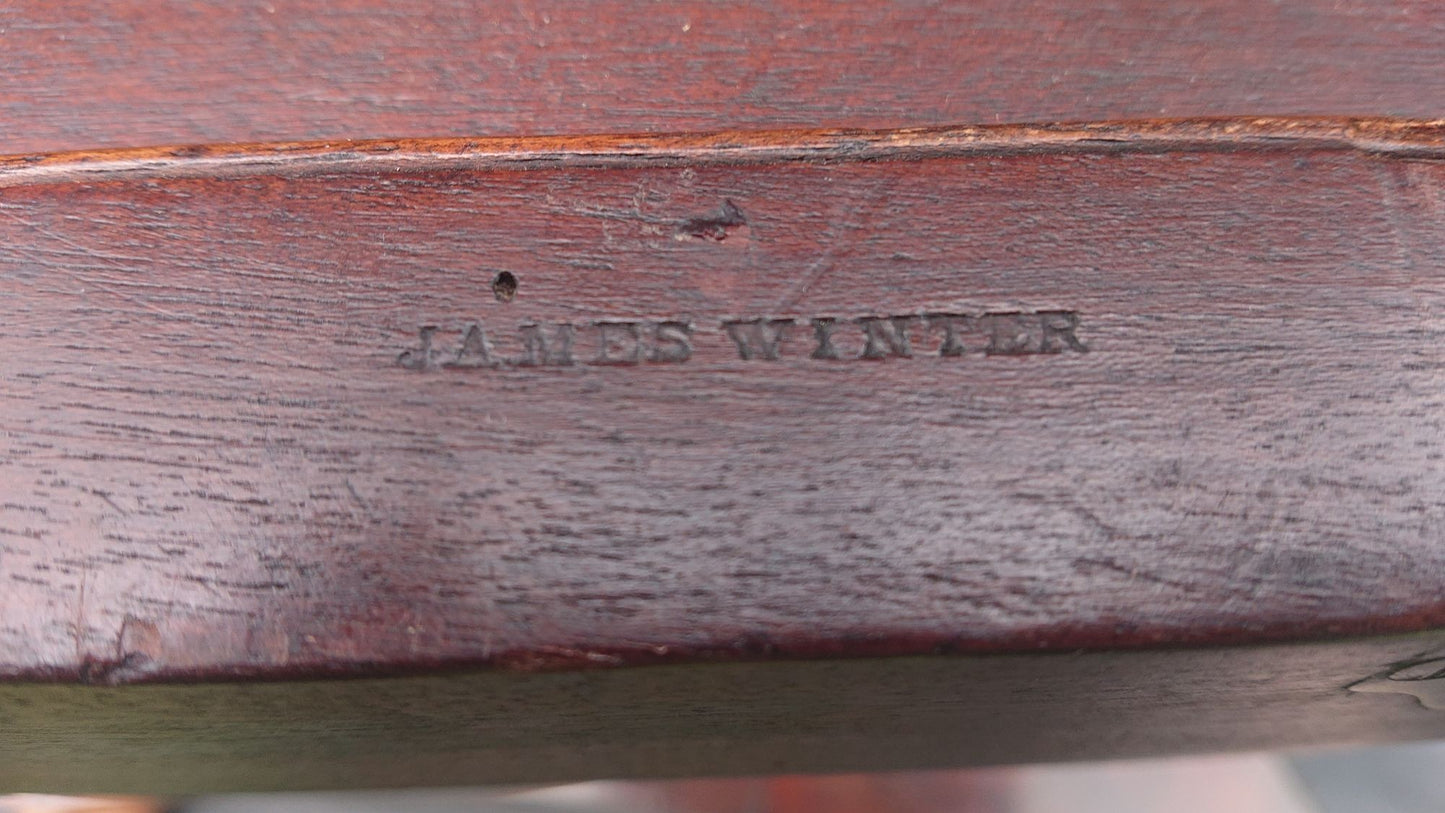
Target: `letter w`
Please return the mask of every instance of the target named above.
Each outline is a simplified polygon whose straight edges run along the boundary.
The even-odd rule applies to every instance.
[[[793,319],[755,319],[724,322],[723,326],[737,347],[740,357],[744,360],[762,359],[769,360],[778,360],[780,346],[785,336],[786,328],[794,323]]]

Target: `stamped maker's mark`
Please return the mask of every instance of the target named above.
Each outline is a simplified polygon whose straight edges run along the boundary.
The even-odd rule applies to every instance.
[[[735,319],[720,322],[715,333],[685,320],[605,320],[582,323],[525,323],[510,331],[496,331],[477,321],[465,324],[459,332],[443,338],[439,325],[420,325],[417,345],[399,354],[397,364],[412,370],[472,369],[588,365],[680,364],[691,360],[699,342],[712,338],[725,343],[743,361],[778,361],[789,357],[825,362],[924,357],[959,357],[973,353],[995,356],[1051,355],[1089,351],[1078,335],[1080,316],[1074,311],[1044,311],[968,314],[943,312],[887,316]]]

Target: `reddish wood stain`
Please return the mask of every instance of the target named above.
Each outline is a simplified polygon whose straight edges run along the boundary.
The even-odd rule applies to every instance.
[[[9,313],[3,325],[5,535],[4,668],[6,675],[106,681],[419,669],[441,665],[576,666],[709,658],[981,652],[1260,641],[1419,629],[1440,623],[1438,391],[1438,141],[1431,126],[1362,122],[1180,124],[1171,150],[1165,125],[1033,141],[1013,130],[938,136],[916,155],[867,152],[901,134],[816,135],[810,152],[719,163],[649,160],[680,141],[621,148],[607,140],[534,169],[526,148],[411,144],[389,170],[373,151],[169,156],[163,166],[138,153],[9,164],[0,240]],[[1080,347],[1019,326],[1024,356],[997,351],[998,336],[961,335],[968,352],[949,356],[939,314],[1010,319],[1068,313]],[[559,324],[575,326],[572,366],[527,366],[529,336],[556,339]],[[774,353],[743,360],[731,325],[760,318],[785,331]],[[839,360],[815,359],[817,318],[836,320]],[[413,364],[423,328],[434,328],[435,364]],[[492,287],[500,270],[516,275],[516,298],[500,302]]]
[[[906,127],[943,124],[1233,115],[1346,115],[1439,117],[1445,93],[1440,37],[1445,8],[1428,0],[1393,3],[1331,0],[1074,3],[1068,0],[880,3],[858,0],[823,4],[793,0],[725,4],[696,0],[659,5],[641,0],[515,3],[269,0],[255,3],[130,0],[98,6],[73,0],[23,0],[0,8],[0,150],[15,153],[173,143],[818,127]]]
[[[25,2],[0,7],[0,694],[0,785],[67,787],[80,775],[114,788],[294,787],[911,766],[1439,734],[1432,686],[1394,685],[1440,656],[1439,637],[1338,640],[1445,625],[1441,426],[1443,5],[1425,2],[853,2],[512,4],[447,2]],[[195,681],[428,672],[405,681],[186,686]],[[1032,658],[859,658],[934,653],[1070,652],[1081,649],[1163,651]],[[1305,640],[1328,645],[1180,652],[1171,648]],[[122,691],[23,682],[169,685]],[[707,668],[591,669],[699,661]],[[337,751],[315,748],[316,731],[336,732]],[[498,674],[434,675],[467,666]]]

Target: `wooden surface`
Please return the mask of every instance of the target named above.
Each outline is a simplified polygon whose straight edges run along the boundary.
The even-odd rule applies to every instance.
[[[745,3],[603,0],[575,3],[363,0],[293,2],[16,0],[0,7],[0,154],[200,142],[838,127],[904,127],[947,124],[1235,115],[1376,115],[1435,117],[1445,113],[1445,71],[1440,70],[1445,9],[1433,2],[1200,0],[907,2],[777,0]]]
[[[562,782],[598,778],[659,778],[943,767],[1290,746],[1323,742],[1366,743],[1440,736],[1445,712],[1425,708],[1408,692],[1427,681],[1402,679],[1394,665],[1445,658],[1445,636],[1435,633],[1321,643],[1209,649],[698,664],[524,674],[495,671],[382,679],[176,684],[114,687],[32,684],[0,685],[0,789],[162,793]],[[1350,691],[1388,684],[1390,693]]]
[[[1070,129],[588,140],[570,158],[558,143],[380,144],[330,157],[303,146],[238,157],[86,155],[8,166],[0,212],[0,279],[9,308],[0,333],[4,545],[0,675],[93,683],[403,671],[441,666],[575,667],[713,659],[1015,651],[1254,642],[1422,629],[1445,622],[1440,449],[1440,136],[1431,124],[1237,121]],[[517,284],[507,302],[493,288],[503,271]],[[767,144],[812,144],[778,156]]]
[[[14,787],[153,790],[915,766],[1442,734],[1435,628],[1445,624],[1441,425],[1442,190],[1445,10],[1428,2],[800,3],[555,4],[167,3],[22,2],[0,7],[0,192],[0,682],[0,780]],[[675,721],[629,729],[626,715],[668,693],[698,700]],[[1085,649],[1110,680],[1042,677],[1041,664]],[[1292,688],[1274,696],[1254,658],[1287,663]],[[355,716],[371,696],[414,710],[375,720]],[[1169,662],[1223,679],[1160,683]],[[439,758],[433,774],[387,743]],[[1347,642],[1340,637],[1423,632],[1426,637]],[[296,679],[403,675],[354,683]]]

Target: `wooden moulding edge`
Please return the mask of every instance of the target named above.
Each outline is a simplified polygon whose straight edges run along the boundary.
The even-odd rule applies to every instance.
[[[1,685],[0,790],[165,793],[523,782],[931,768],[1405,740],[1445,736],[1445,677],[1421,680],[1422,666],[1445,661],[1445,630],[1316,643],[1180,650],[890,658],[770,663],[693,664],[571,673],[516,674],[485,672],[354,680],[98,687],[33,684]]]
[[[836,129],[597,135],[552,135],[521,137],[417,138],[164,146],[0,156],[0,187],[108,180],[246,175],[283,176],[330,173],[403,173],[442,170],[511,171],[552,168],[631,168],[649,166],[721,166],[778,163],[901,160],[994,155],[1316,150],[1426,159],[1445,158],[1445,120],[1301,117],[1238,117],[1069,123],[956,126],[878,130]]]

